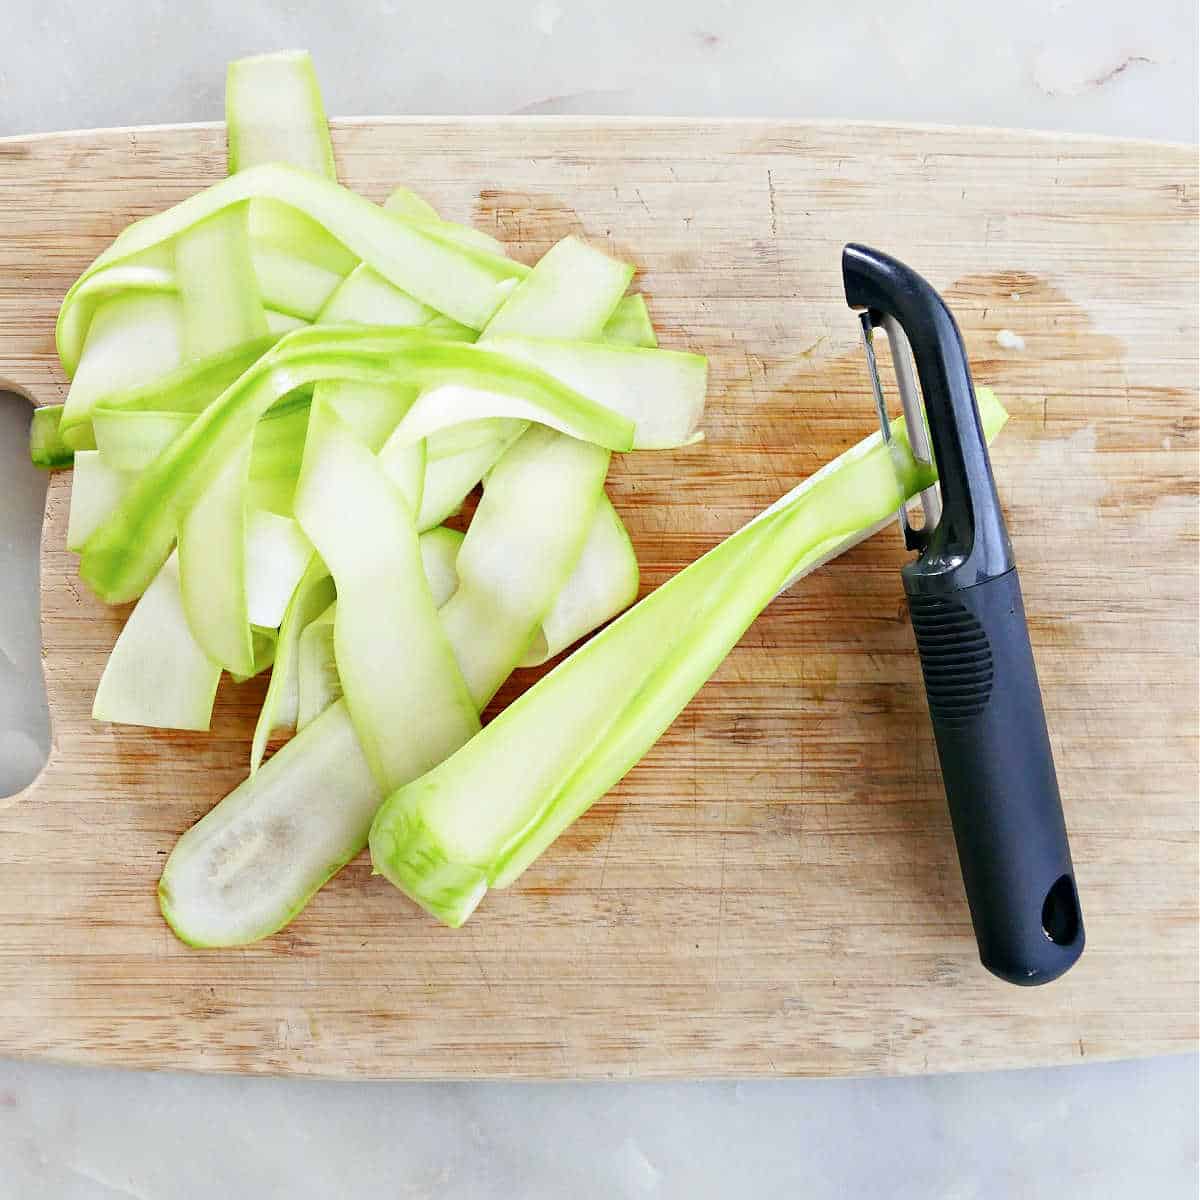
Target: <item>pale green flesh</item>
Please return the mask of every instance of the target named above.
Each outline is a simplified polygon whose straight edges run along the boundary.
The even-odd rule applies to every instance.
[[[336,666],[334,640],[334,623],[336,616],[336,602],[305,627],[299,639],[296,664],[298,693],[297,732],[301,731],[344,694]]]
[[[416,389],[412,387],[357,383],[349,381],[326,381],[318,384],[314,392],[314,403],[321,402],[329,405],[372,453],[378,454],[396,427],[411,407],[416,396]]]
[[[250,260],[250,245],[247,226],[248,204],[227,207],[184,231],[175,242],[175,258],[183,337],[183,356],[188,360],[201,360],[265,336],[268,330],[259,289]]]
[[[60,437],[62,405],[46,405],[35,408],[32,414],[30,429],[30,455],[33,465],[43,469],[52,469],[70,466],[73,461],[73,451]]]
[[[294,483],[299,472],[308,426],[310,397],[300,393],[294,398],[289,398],[266,413],[254,428],[250,472],[251,480],[284,479]]]
[[[206,656],[194,638],[184,612],[180,587],[177,555],[170,556],[124,625],[106,664],[95,697],[92,714],[95,720],[187,730],[208,730],[221,668]]]
[[[519,413],[610,449],[628,448],[637,431],[622,417],[594,403],[542,373],[476,346],[431,341],[403,331],[355,330],[348,328],[299,330],[282,341],[203,412],[139,477],[115,513],[90,538],[81,563],[81,576],[98,596],[112,604],[139,596],[169,552],[179,514],[187,512],[235,447],[251,434],[259,417],[280,397],[306,385],[328,379],[432,387],[461,399],[448,419],[427,408],[424,432],[445,422]],[[427,390],[401,423],[407,426],[430,394]],[[390,346],[388,351],[371,349],[376,345]]]
[[[371,325],[389,325],[401,327],[421,327],[436,315],[435,310],[408,295],[382,277],[369,266],[360,263],[330,295],[317,315],[317,320],[324,324],[357,323]]]
[[[256,362],[277,340],[269,334],[195,362],[186,363],[142,385],[107,394],[97,400],[95,408],[113,411],[137,411],[199,413]]]
[[[249,675],[232,675],[234,682],[239,684],[268,670],[273,664],[278,630],[252,625],[251,630],[253,657],[253,668]]]
[[[397,186],[388,196],[384,203],[384,209],[407,219],[416,221],[437,222],[442,219],[436,208],[413,190],[403,186]]]
[[[604,327],[602,340],[611,344],[626,345],[648,348],[656,348],[658,344],[643,295],[635,294],[623,298]]]
[[[623,415],[635,423],[635,449],[660,449],[684,445],[695,439],[707,389],[707,361],[701,356],[682,352],[598,343],[581,345],[576,342],[536,337],[502,336],[488,339],[489,348],[535,366],[609,410]]]
[[[323,562],[314,553],[292,595],[279,629],[271,678],[254,733],[251,752],[251,774],[257,771],[262,762],[268,741],[274,732],[295,729],[298,719],[298,684],[295,660],[299,640],[307,626],[332,603],[335,593],[333,582]]]
[[[571,622],[588,609],[602,621],[618,610],[595,611],[613,600],[611,592],[595,588],[600,572],[622,579],[628,560],[610,561],[615,539],[602,537],[616,523],[630,557],[633,549],[602,488],[609,455],[597,450],[584,459],[576,444],[544,430],[529,430],[497,459],[459,566],[464,583],[443,617],[476,701],[483,705],[525,656],[541,662],[550,652],[550,638],[577,637],[588,631]],[[604,336],[633,271],[573,238],[560,241],[536,266],[484,330],[481,340],[492,346],[505,334],[593,339]],[[586,569],[579,571],[585,546],[594,547]],[[567,628],[559,626],[556,611],[567,614]],[[545,504],[530,504],[530,498],[545,494]],[[590,536],[593,523],[602,530],[599,539]],[[550,634],[542,622],[552,619]]]
[[[183,353],[183,337],[180,301],[174,294],[130,292],[118,294],[99,305],[90,324],[85,345],[65,403],[61,426],[62,438],[75,449],[92,449],[89,421],[92,408],[101,398],[150,383],[181,365]]]
[[[336,178],[332,149],[321,94],[310,55],[302,51],[288,51],[232,60],[227,71],[226,104],[229,174],[264,162],[285,162],[332,180]]]
[[[472,328],[482,328],[502,302],[506,290],[498,285],[525,273],[522,267],[496,255],[462,246],[404,221],[335,184],[280,164],[266,164],[242,171],[185,200],[170,209],[129,226],[68,292],[58,324],[63,338],[80,331],[68,316],[79,290],[98,272],[166,243],[209,216],[247,200],[266,198],[283,202],[319,223],[351,253],[404,291],[437,310]],[[65,361],[78,356],[76,346],[59,344]]]
[[[478,729],[478,718],[440,622],[422,567],[418,539],[411,512],[375,457],[329,406],[314,406],[295,505],[298,520],[331,572],[339,596],[335,624],[335,648],[340,679],[364,752],[381,787],[387,791],[419,775],[469,739]]]
[[[520,437],[524,427],[522,423],[500,419],[495,422],[466,423],[436,432],[422,442],[426,449],[427,458],[424,472],[422,497],[418,517],[418,528],[424,530],[436,526],[458,511],[467,496],[510,445]],[[487,426],[491,432],[471,445],[450,452],[438,451],[439,443],[460,431]]]
[[[135,476],[114,469],[105,462],[99,451],[75,451],[71,487],[70,507],[66,545],[71,552],[80,553],[93,532],[111,516],[133,484]]]
[[[243,550],[246,538],[246,490],[252,441],[247,437],[233,452],[213,482],[180,522],[178,537],[181,587],[185,612],[197,642],[211,659],[236,676],[250,677],[255,673],[253,645],[247,608],[245,560]]]
[[[436,489],[458,469],[460,486],[468,481],[465,465],[493,471],[473,521],[459,563],[461,587],[443,612],[443,621],[476,703],[483,707],[531,648],[537,662],[549,651],[549,639],[541,624],[561,598],[576,618],[588,607],[587,598],[580,598],[580,585],[595,586],[595,570],[574,576],[602,493],[608,455],[541,428],[522,433],[523,425],[514,421],[500,426],[501,435],[514,441],[489,461],[486,451],[473,450],[426,471],[427,517],[440,519],[449,503],[461,503],[452,490],[439,497]],[[484,331],[480,341],[492,346],[502,332],[591,339],[602,335],[631,277],[633,270],[571,237],[558,243],[519,285]],[[417,402],[435,412],[450,407],[448,397],[434,393]],[[574,625],[552,634],[582,636],[587,630]],[[601,554],[612,549],[611,539],[597,543]],[[612,562],[599,563],[600,570],[610,570]],[[406,422],[411,426],[419,414],[413,412]]]
[[[446,924],[461,925],[489,886],[506,887],[572,822],[641,758],[726,655],[758,613],[788,581],[888,518],[901,502],[931,482],[932,473],[911,459],[901,421],[895,423],[897,454],[890,454],[878,434],[855,447],[815,478],[651,594],[556,668],[503,712],[463,749],[420,779],[390,795],[373,823],[370,843],[375,867]],[[978,398],[986,434],[993,437],[1007,417],[993,395],[981,389]]]
[[[276,337],[307,326],[311,323],[303,318],[269,308],[264,309],[269,333]]]
[[[189,413],[162,412],[98,408],[92,412],[92,426],[97,449],[111,468],[122,471],[139,471],[144,469],[180,434],[189,427],[195,417]]]
[[[57,334],[59,351],[65,373],[72,379],[78,368],[80,353],[97,308],[110,298],[135,292],[169,294],[176,293],[173,245],[166,243],[130,257],[121,263],[90,274],[88,280],[77,283],[72,305],[60,314],[61,328]]]
[[[457,561],[459,589],[442,610],[442,623],[476,705],[482,709],[521,659],[578,561],[601,496],[609,458],[605,450],[534,425],[505,453],[491,473],[483,497],[469,527]]]
[[[343,281],[343,277],[301,257],[267,247],[255,247],[252,258],[255,281],[264,303],[272,309],[298,321],[313,322]]]
[[[249,235],[254,251],[272,250],[299,258],[339,277],[348,275],[358,264],[356,256],[316,221],[290,205],[266,196],[249,201]]]
[[[567,435],[615,449],[631,448],[637,428],[618,415],[591,403],[581,396],[582,405],[550,407],[536,399],[509,391],[489,390],[484,386],[450,383],[422,392],[400,425],[402,441],[410,445],[454,425],[488,419],[504,418],[526,423],[540,423]]]
[[[513,291],[485,328],[484,337],[489,339],[508,334],[535,337],[586,339],[598,336],[617,307],[633,274],[633,266],[612,259],[573,237],[567,237],[555,244]]]
[[[268,511],[251,508],[246,517],[245,556],[246,611],[250,624],[274,630],[280,626],[291,598],[312,557],[312,547],[296,521]]]
[[[637,597],[639,578],[637,558],[625,527],[606,495],[602,494],[587,539],[572,571],[519,665],[523,667],[537,666],[553,657],[632,604]]]
[[[410,514],[419,514],[421,510],[425,484],[427,444],[424,440],[411,445],[402,440],[394,441],[389,439],[378,455],[379,462],[385,474],[403,497]],[[419,532],[429,527],[417,521],[416,526]]]
[[[358,741],[343,700],[331,706],[181,837],[167,861],[158,888],[163,916],[182,940],[196,946],[233,946],[258,941],[286,925],[323,883],[362,850],[381,795]]]
[[[308,624],[300,636],[297,663],[299,702],[295,728],[302,729],[343,694],[336,663],[334,638],[335,602]],[[456,559],[463,541],[463,534],[447,528],[437,528],[420,536],[420,549],[423,568],[435,607],[441,608],[454,594],[458,586]]]

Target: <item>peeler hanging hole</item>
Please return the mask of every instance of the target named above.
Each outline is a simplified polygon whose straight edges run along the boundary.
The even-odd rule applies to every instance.
[[[1080,921],[1078,905],[1074,883],[1069,874],[1062,874],[1048,891],[1042,906],[1042,926],[1046,937],[1057,945],[1068,946],[1074,943],[1079,933]]]

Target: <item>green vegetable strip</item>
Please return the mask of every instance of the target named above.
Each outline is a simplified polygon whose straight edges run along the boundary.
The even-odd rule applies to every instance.
[[[317,717],[259,770],[265,734],[251,776],[181,837],[166,864],[159,887],[160,906],[167,921],[182,940],[196,946],[237,946],[261,939],[287,925],[323,883],[366,847],[369,824],[382,798],[354,730],[344,701],[338,701]],[[439,528],[421,538],[422,563],[436,599],[454,585],[453,561],[463,535]],[[322,597],[332,596],[332,584],[316,560],[306,579],[318,579],[315,589],[298,588],[296,596],[313,616],[290,621],[292,629],[305,626],[326,607]],[[280,634],[264,720],[280,679],[296,674],[286,668],[289,619]]]
[[[97,451],[80,451],[75,454],[71,486],[70,508],[66,543],[68,550],[80,554],[91,534],[111,516],[133,485],[136,476],[111,468]]]
[[[361,263],[342,281],[317,314],[316,319],[321,324],[359,323],[373,325],[390,325],[400,327],[421,327],[436,315],[435,310],[408,295],[396,287],[367,265]]]
[[[384,202],[385,210],[452,241],[500,255],[504,255],[505,251],[503,244],[490,235],[473,227],[443,220],[434,207],[410,189],[397,186]]]
[[[254,942],[280,929],[298,913],[322,884],[361,851],[381,795],[364,757],[344,702],[338,702],[308,726],[180,838],[166,863],[158,888],[161,912],[179,938],[193,946],[232,946]]]
[[[266,307],[265,314],[269,333],[275,337],[281,336],[297,329],[305,328],[310,322],[304,318],[298,317]]]
[[[60,355],[66,363],[77,357],[79,348],[66,339],[76,328],[69,315],[79,293],[99,271],[169,242],[205,218],[249,199],[266,198],[286,203],[319,223],[347,249],[395,285],[437,310],[472,328],[483,328],[503,299],[503,283],[524,273],[523,267],[499,256],[463,247],[415,227],[340,186],[276,163],[246,169],[187,199],[172,208],[129,226],[68,291],[59,317]]]
[[[247,675],[234,674],[232,677],[235,683],[240,684],[268,670],[273,665],[277,630],[251,625],[253,656],[253,665],[251,673]]]
[[[707,389],[707,361],[703,356],[675,351],[596,343],[587,345],[544,337],[488,337],[489,348],[542,369],[561,382],[633,421],[637,430],[635,449],[660,449],[685,445],[701,436],[697,432]]]
[[[621,415],[594,404],[581,395],[567,389],[548,403],[522,394],[523,389],[506,385],[508,381],[481,372],[476,382],[447,382],[422,392],[397,429],[398,441],[411,444],[457,424],[496,418],[507,418],[526,424],[541,423],[567,435],[612,449],[631,449],[637,434],[636,426]],[[511,364],[501,356],[492,355],[490,361],[507,369]],[[550,377],[542,375],[538,383],[550,381]]]
[[[60,429],[63,440],[77,450],[93,448],[89,421],[92,408],[102,398],[147,384],[179,366],[183,349],[181,310],[176,295],[137,291],[115,295],[98,307],[89,328],[86,342],[65,403]]]
[[[266,197],[259,197],[249,203],[248,233],[254,251],[270,251],[299,258],[329,274],[344,277],[354,270],[358,263],[357,257],[319,223],[288,204]]]
[[[331,605],[305,628],[299,639],[296,664],[298,694],[297,733],[301,731],[332,704],[342,697],[343,693],[336,665],[334,641],[334,624],[336,617],[336,602]]]
[[[260,291],[264,302],[272,310],[296,321],[309,322],[314,320],[327,302],[343,282],[343,276],[331,272],[296,255],[256,247],[253,257],[256,290]]]
[[[276,629],[280,626],[291,598],[313,555],[312,547],[295,520],[253,507],[247,514],[244,555],[247,617],[251,624],[267,629]]]
[[[103,672],[95,698],[92,715],[95,720],[189,730],[206,730],[210,727],[212,706],[222,668],[206,656],[192,634],[182,603],[177,556],[173,554],[166,562],[125,623]]]
[[[195,421],[194,414],[186,413],[95,408],[92,415],[93,432],[97,448],[109,466],[120,471],[142,471],[171,443]]]
[[[658,343],[649,315],[644,297],[640,294],[633,294],[622,299],[604,328],[602,340],[611,344],[631,345],[646,348],[657,348]]]
[[[618,514],[604,496],[581,557],[520,666],[538,666],[624,610],[636,600],[639,583],[639,568],[632,542]],[[652,349],[657,343],[642,295],[626,296],[604,328],[603,340],[610,343],[642,345]]]
[[[411,221],[436,223],[442,220],[435,207],[411,189],[403,186],[396,186],[384,202],[384,209],[400,217]]]
[[[262,762],[268,740],[274,732],[295,728],[298,717],[298,680],[295,660],[299,640],[305,628],[334,601],[335,590],[327,568],[319,556],[314,554],[293,593],[281,623],[275,649],[274,665],[267,693],[256,725],[251,752],[251,774],[257,771]]]
[[[107,410],[199,413],[262,356],[276,341],[275,336],[267,335],[220,352],[201,360],[184,364],[142,385],[107,394],[96,401],[96,407]]]
[[[328,405],[314,405],[295,506],[299,522],[332,574],[338,594],[335,642],[338,671],[359,740],[381,789],[390,790],[421,774],[468,740],[479,728],[478,717],[441,626],[423,570],[417,534],[409,510],[376,458]]]
[[[639,566],[629,535],[607,496],[602,496],[583,549],[572,571],[519,665],[525,667],[540,665],[616,615],[636,600],[639,583]]]
[[[332,610],[335,592],[328,570],[318,556],[314,555],[292,596],[279,631],[272,677],[255,732],[251,761],[251,773],[259,768],[269,737],[276,731],[291,730],[309,722],[300,722],[297,651],[305,630],[320,616]],[[441,607],[458,586],[455,562],[464,536],[459,531],[439,527],[421,535],[419,542],[423,568],[436,606]],[[323,710],[323,706],[312,713],[312,718]],[[341,694],[340,680],[337,685],[337,696]],[[332,643],[329,652],[332,659]]]
[[[384,473],[401,494],[410,513],[421,512],[426,466],[427,442],[423,440],[412,444],[389,439],[379,453],[379,461]],[[418,524],[418,532],[426,528]]]
[[[521,329],[530,335],[585,339],[599,336],[632,276],[632,267],[612,259],[575,238],[565,238],[551,248],[505,302],[480,339],[487,342],[500,329]],[[421,528],[438,523],[457,510],[468,493],[499,458],[523,433],[527,423],[513,419],[504,424],[493,424],[494,435],[490,449],[479,445],[460,457],[431,452],[426,466],[425,501],[417,522]],[[438,420],[453,409],[454,400],[439,393],[421,399],[407,422],[409,436],[438,437]],[[433,418],[416,428],[423,414]]]
[[[586,339],[599,336],[618,305],[634,273],[633,266],[610,258],[573,237],[567,237],[555,244],[515,289],[486,327],[485,337],[489,339],[505,335]]]
[[[758,613],[790,578],[889,517],[901,502],[932,482],[933,473],[911,458],[901,420],[895,422],[897,452],[892,455],[876,433],[624,614],[506,709],[469,744],[424,777],[390,795],[374,820],[370,840],[374,866],[441,921],[456,927],[468,917],[489,886],[506,887],[569,825],[641,758],[729,652]],[[995,435],[1007,416],[993,395],[981,390],[978,397],[986,434]]]
[[[315,318],[322,324],[357,323],[406,327],[424,326],[441,318],[435,309],[415,299],[365,264],[358,264],[330,296]],[[441,221],[432,207],[408,189],[398,187],[384,204],[385,210],[405,219],[429,234],[496,255],[503,255],[503,246],[487,235],[469,228]],[[514,264],[513,282],[529,270],[520,264]]]
[[[602,495],[609,454],[540,428],[525,432],[493,467],[458,561],[460,588],[443,612],[443,621],[476,703],[482,708],[540,635],[541,626],[570,579],[584,549]],[[632,267],[611,259],[575,239],[564,239],[548,252],[490,322],[480,340],[495,346],[505,332],[590,338],[600,336],[632,277]]]
[[[505,453],[492,471],[456,562],[460,587],[442,610],[442,623],[476,704],[481,710],[520,661],[580,557],[602,493],[609,455],[605,450],[534,425]]]
[[[615,449],[629,448],[635,433],[626,421],[557,383],[548,376],[473,345],[430,342],[403,331],[368,331],[377,342],[395,347],[391,353],[353,349],[355,340],[369,345],[358,330],[341,339],[340,332],[313,329],[291,334],[212,403],[140,476],[113,516],[89,538],[80,568],[83,579],[99,598],[114,604],[141,594],[169,552],[177,522],[221,469],[231,452],[251,435],[260,416],[281,396],[323,379],[422,386],[456,385],[450,399],[462,398],[450,419],[466,420],[476,416],[527,415],[579,438]],[[314,344],[313,333],[324,332],[327,341]],[[405,423],[423,402],[417,401]]]
[[[457,561],[465,536],[459,531],[443,527],[438,527],[420,535],[420,547],[423,569],[436,607],[441,608],[452,598],[459,586]]]
[[[30,430],[30,456],[34,465],[45,470],[71,466],[75,452],[61,438],[59,428],[63,407],[59,405],[36,407],[32,414]]]
[[[228,147],[228,169],[231,174],[264,162],[284,162],[334,181],[337,177],[327,122],[315,70],[308,52],[289,51],[236,59],[229,64],[226,83],[226,112]]]
[[[168,242],[135,255],[118,265],[91,272],[86,280],[81,278],[73,288],[73,301],[69,309],[60,313],[60,327],[56,334],[61,359],[66,375],[72,379],[78,367],[80,354],[97,308],[109,299],[138,292],[171,296],[176,293],[173,244]]]
[[[267,412],[254,428],[250,475],[251,479],[289,478],[294,482],[298,475],[306,437],[310,410],[310,399],[301,392],[295,397],[290,397]]]
[[[416,389],[412,387],[357,383],[349,381],[328,381],[317,384],[314,394],[314,405],[320,402],[329,405],[372,453],[378,453],[411,406],[416,396]]]
[[[296,726],[300,731],[343,694],[337,670],[334,643],[335,602],[308,625],[300,636],[297,661],[299,702]],[[421,535],[419,542],[423,569],[435,607],[440,608],[452,597],[458,586],[456,559],[463,540],[463,534],[447,528],[438,528]]]
[[[191,361],[202,360],[268,335],[267,324],[250,255],[247,221],[248,204],[231,206],[183,231],[176,241],[175,254],[179,298],[182,311],[184,357]]]
[[[247,608],[246,577],[244,551],[246,536],[246,492],[252,438],[247,435],[233,450],[210,485],[181,520],[178,533],[181,589],[184,607],[193,635],[207,656],[234,675],[249,677],[255,674],[254,651]],[[176,441],[156,462],[168,457]],[[84,553],[85,561],[91,545],[90,539]]]
[[[419,444],[426,446],[426,461],[418,520],[418,529],[425,530],[438,525],[459,510],[466,496],[505,452],[523,433],[523,423],[501,419],[497,421],[478,421],[450,427],[433,433]],[[460,432],[486,427],[490,432],[484,437],[475,439],[471,444],[450,449],[449,445]]]

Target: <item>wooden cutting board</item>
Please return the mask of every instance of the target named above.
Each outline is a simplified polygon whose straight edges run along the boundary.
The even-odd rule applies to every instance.
[[[706,443],[688,450],[618,457],[609,488],[633,534],[648,591],[875,425],[854,319],[840,295],[839,250],[851,238],[882,246],[924,271],[958,313],[978,382],[994,385],[1014,414],[993,455],[1022,573],[1086,918],[1089,946],[1079,966],[1056,985],[1028,992],[997,982],[978,966],[897,570],[905,556],[893,531],[877,536],[773,604],[650,755],[507,892],[492,893],[463,931],[443,930],[357,860],[281,935],[239,952],[193,952],[174,940],[157,913],[154,885],[174,839],[242,778],[262,682],[222,688],[211,734],[195,736],[92,724],[90,698],[125,611],[109,611],[82,589],[64,544],[70,473],[51,479],[42,558],[44,662],[54,729],[50,766],[0,814],[0,1051],[94,1063],[344,1076],[707,1076],[929,1071],[1063,1062],[1191,1049],[1197,1033],[1197,154],[1190,148],[1009,132],[838,124],[548,119],[345,121],[334,128],[342,180],[379,200],[399,181],[501,238],[527,263],[570,232],[635,261],[664,345],[706,352],[712,362]],[[68,284],[128,221],[166,207],[224,174],[221,126],[96,131],[0,141],[0,376],[42,404],[66,394],[51,335]],[[1022,351],[997,344],[1004,328],[1025,339]]]

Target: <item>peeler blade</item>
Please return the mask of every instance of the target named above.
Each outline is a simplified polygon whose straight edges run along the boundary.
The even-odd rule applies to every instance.
[[[886,313],[879,319],[889,343],[911,450],[914,458],[925,466],[933,464],[933,454],[924,407],[917,384],[907,339],[897,321]],[[880,377],[874,344],[875,314],[868,310],[859,313],[865,355],[882,436],[890,449],[893,441],[890,419]],[[898,516],[906,546],[910,549],[923,549],[930,532],[940,520],[942,509],[940,493],[935,484],[919,492],[924,518],[921,529],[913,528],[905,504],[898,509]]]

